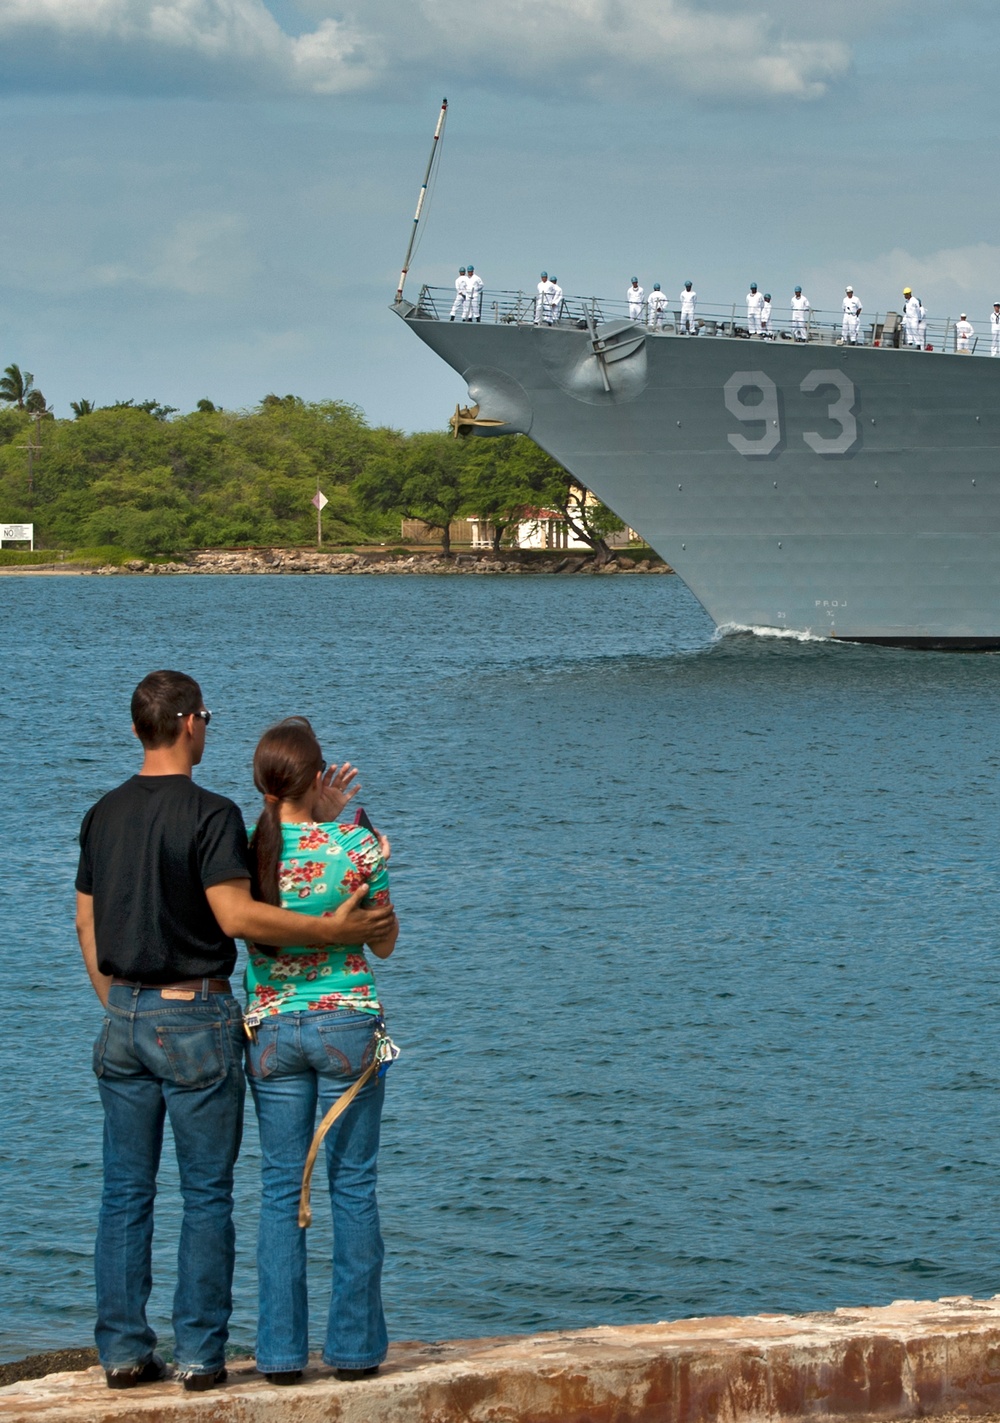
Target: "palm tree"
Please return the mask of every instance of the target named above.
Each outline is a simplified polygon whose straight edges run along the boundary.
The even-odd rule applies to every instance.
[[[33,415],[40,416],[48,413],[48,409],[44,395],[39,389],[31,389],[25,397],[24,402],[24,408]]]
[[[34,378],[32,374],[26,371],[22,372],[18,365],[12,364],[6,368],[3,376],[0,380],[0,400],[12,404],[16,404],[19,409],[24,409],[27,399],[32,392]]]
[[[74,418],[79,419],[94,412],[95,407],[92,401],[86,399],[82,399],[71,403],[70,407],[74,413]]]

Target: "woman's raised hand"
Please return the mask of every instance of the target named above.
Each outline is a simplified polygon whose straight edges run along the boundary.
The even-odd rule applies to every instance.
[[[360,791],[360,784],[352,784],[358,774],[357,768],[346,762],[342,766],[330,765],[323,774],[319,785],[317,801],[314,811],[314,818],[318,821],[335,821],[348,803]]]

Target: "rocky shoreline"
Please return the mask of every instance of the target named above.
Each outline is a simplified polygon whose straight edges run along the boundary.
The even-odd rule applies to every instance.
[[[509,550],[497,557],[490,553],[460,551],[447,558],[438,553],[394,553],[375,550],[360,552],[331,552],[277,549],[195,551],[183,560],[158,563],[135,559],[121,566],[110,565],[81,571],[89,576],[256,574],[356,574],[389,576],[423,574],[455,575],[542,574],[560,575],[667,574],[673,571],[657,558],[634,560],[626,556],[614,556],[601,566],[591,554],[524,554]]]
[[[90,1346],[49,1351],[28,1356],[19,1360],[0,1364],[0,1389],[18,1382],[42,1378],[57,1372],[78,1371],[95,1366],[99,1363],[97,1349]]]

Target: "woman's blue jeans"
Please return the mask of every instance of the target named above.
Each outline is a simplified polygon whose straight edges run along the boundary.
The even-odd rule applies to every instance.
[[[370,1014],[339,1010],[280,1013],[264,1020],[257,1030],[257,1042],[248,1046],[248,1073],[260,1129],[263,1182],[258,1244],[259,1317],[256,1357],[263,1373],[302,1370],[309,1359],[306,1232],[297,1222],[303,1167],[318,1118],[357,1079],[373,1059],[376,1019]],[[334,1367],[365,1368],[382,1363],[388,1348],[380,1285],[384,1252],[376,1197],[377,1163],[384,1082],[373,1077],[326,1136],[326,1159],[334,1232],[332,1293],[323,1353],[324,1362]]]
[[[157,1337],[147,1321],[146,1306],[150,1292],[154,1201],[165,1117],[169,1116],[175,1143],[183,1205],[173,1317],[175,1358],[181,1373],[211,1373],[223,1366],[231,1311],[234,1258],[233,1177],[242,1131],[245,1085],[242,1062],[242,1008],[233,996],[199,991],[190,1000],[164,999],[158,989],[112,986],[105,1021],[94,1048],[94,1065],[104,1112],[104,1182],[95,1256],[98,1313],[95,1336],[104,1369],[125,1369],[143,1364],[151,1356]]]

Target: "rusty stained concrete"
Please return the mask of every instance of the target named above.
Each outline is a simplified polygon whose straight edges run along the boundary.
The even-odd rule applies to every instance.
[[[960,1296],[933,1302],[900,1301],[878,1309],[841,1309],[823,1314],[707,1318],[507,1338],[394,1345],[378,1378],[343,1384],[320,1364],[310,1368],[301,1385],[276,1388],[255,1372],[251,1361],[233,1361],[226,1386],[204,1394],[188,1394],[174,1381],[120,1393],[107,1390],[101,1369],[54,1375],[0,1389],[0,1423],[175,1423],[504,1423],[737,1423],[753,1420],[961,1417],[1000,1414],[1000,1295],[984,1302]]]

